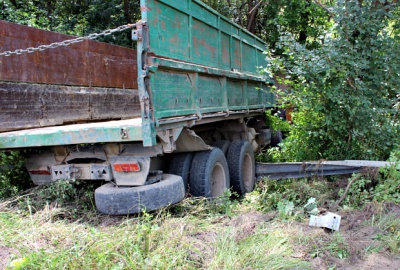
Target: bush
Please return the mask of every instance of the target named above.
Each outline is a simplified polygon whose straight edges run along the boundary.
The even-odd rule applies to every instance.
[[[26,171],[25,164],[24,160],[20,152],[16,151],[10,152],[0,152],[0,199],[3,199],[11,197],[24,190],[30,188],[33,184],[30,179],[28,172]]]
[[[386,5],[381,1],[343,1],[338,1],[333,10],[334,28],[319,37],[320,46],[310,50],[304,45],[296,42],[295,38],[285,33],[282,36],[280,46],[284,53],[283,57],[273,60],[273,68],[288,75],[282,80],[290,86],[290,91],[286,94],[284,103],[293,104],[295,109],[291,134],[284,144],[285,158],[299,161],[325,159],[357,159],[386,160],[398,141],[400,130],[399,110],[400,82],[398,78],[400,71],[400,42],[393,33],[398,25],[393,15],[398,9],[398,5]]]

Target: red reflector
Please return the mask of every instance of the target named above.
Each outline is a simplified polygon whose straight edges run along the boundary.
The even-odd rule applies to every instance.
[[[51,175],[50,171],[44,170],[33,170],[29,171],[31,173],[29,174],[38,175]]]
[[[128,163],[124,164],[114,164],[114,170],[118,172],[138,172],[140,171],[140,167],[139,163]]]

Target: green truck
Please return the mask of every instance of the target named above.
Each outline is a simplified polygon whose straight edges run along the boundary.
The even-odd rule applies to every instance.
[[[135,50],[89,40],[63,47],[61,42],[72,37],[0,21],[0,51],[10,51],[52,43],[57,44],[45,51],[28,53],[17,51],[22,55],[0,56],[0,149],[25,149],[27,169],[34,183],[39,185],[61,180],[100,180],[106,183],[94,191],[97,209],[103,213],[113,215],[138,213],[144,210],[150,211],[181,201],[188,192],[194,196],[217,197],[230,188],[240,194],[252,191],[255,183],[255,167],[254,152],[269,144],[271,133],[264,121],[265,111],[274,106],[274,96],[270,89],[271,82],[266,74],[260,74],[259,69],[266,66],[265,43],[198,0],[141,0],[141,19],[132,31],[132,38],[136,43]]]

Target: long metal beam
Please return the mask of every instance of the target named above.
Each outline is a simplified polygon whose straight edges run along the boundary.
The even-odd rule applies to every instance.
[[[393,165],[393,162],[372,161],[356,160],[346,160],[342,161],[335,161],[313,162],[280,163],[256,163],[256,175],[258,179],[264,178],[264,177],[275,180],[290,178],[305,178],[315,176],[343,175],[346,174],[359,173],[366,167],[373,167],[378,168]]]

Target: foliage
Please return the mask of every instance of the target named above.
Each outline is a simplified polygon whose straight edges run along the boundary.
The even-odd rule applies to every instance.
[[[137,21],[140,17],[139,1],[132,1],[124,0],[120,1],[114,0],[105,1],[91,0],[67,1],[68,0],[48,1],[20,0],[4,0],[0,5],[0,19],[39,28],[67,34],[80,36],[87,35]],[[130,33],[124,32],[101,38],[99,40],[120,45],[131,46]]]
[[[24,158],[23,160],[21,153],[17,151],[11,152],[0,152],[0,199],[8,198],[14,196],[18,193],[32,186],[29,176],[25,168]]]
[[[275,180],[266,180],[258,183],[256,190],[251,194],[245,196],[244,202],[252,205],[255,210],[266,212],[277,210],[282,217],[299,214],[303,215],[306,211],[305,206],[309,205],[310,200],[316,205],[322,206],[328,203],[329,199],[334,199],[336,195],[332,187],[332,183],[316,178],[317,179],[297,179]]]
[[[294,107],[292,133],[286,141],[285,155],[288,160],[317,160],[321,158],[330,159],[357,159],[386,160],[398,142],[400,131],[398,100],[400,93],[400,82],[398,78],[400,71],[399,41],[393,34],[391,23],[397,7],[393,4],[388,6],[376,1],[368,0],[360,4],[356,1],[338,1],[333,10],[335,26],[319,38],[320,47],[310,48],[298,42],[289,34],[283,35],[279,47],[285,52],[283,57],[275,59],[273,68],[288,75],[282,80],[292,88],[285,98],[286,102]]]
[[[266,113],[266,124],[270,129],[275,130],[279,130],[286,133],[290,131],[290,126],[289,122],[285,121],[280,118],[278,113],[270,114],[268,110]]]
[[[384,243],[383,246],[384,248],[393,253],[395,253],[399,254],[400,252],[400,219],[394,215],[388,215],[380,218],[379,219],[377,223],[378,227],[380,228],[383,233],[378,234],[376,237],[377,241],[378,239]]]
[[[364,206],[367,202],[376,202],[383,203],[383,202],[399,204],[400,202],[400,195],[399,191],[400,175],[399,162],[392,165],[381,169],[374,177],[366,176],[362,177],[353,183],[350,188],[345,200],[346,205],[353,207],[360,207]],[[345,191],[341,190],[340,195]]]
[[[228,1],[214,0],[202,0],[207,4],[230,19],[259,36],[269,44],[271,48],[275,48],[280,38],[282,32],[292,33],[296,38],[296,40],[310,47],[318,46],[317,39],[320,35],[332,25],[330,18],[330,14],[315,1],[307,0],[291,0],[269,1],[235,0]],[[330,5],[332,1],[321,1],[323,7]]]

